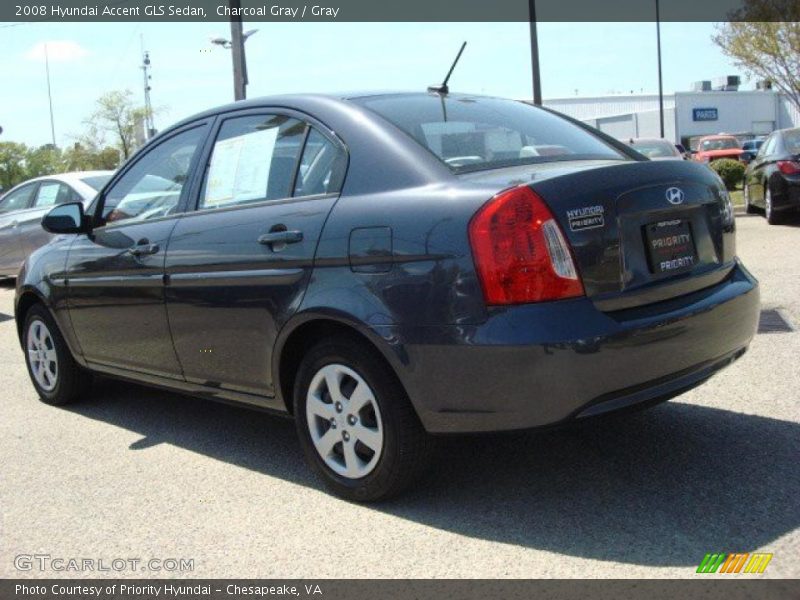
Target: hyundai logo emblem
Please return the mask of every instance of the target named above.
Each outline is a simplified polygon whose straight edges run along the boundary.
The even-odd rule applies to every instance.
[[[671,204],[676,205],[684,203],[684,191],[677,187],[671,187],[666,190],[666,200]]]

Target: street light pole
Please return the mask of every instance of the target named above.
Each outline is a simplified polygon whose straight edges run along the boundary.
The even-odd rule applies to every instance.
[[[50,119],[52,144],[54,148],[56,146],[56,142],[54,124],[54,120],[51,88],[49,66],[47,43],[45,41],[44,48],[45,61],[46,71],[47,85]]]
[[[533,87],[533,103],[536,105],[542,105],[542,100],[540,73],[537,26],[536,15],[536,10],[535,6],[536,0],[528,0],[529,10],[530,41],[531,47],[532,89]]]
[[[659,0],[655,0],[656,12],[657,38],[658,75],[659,95],[659,106],[660,128],[660,137],[664,138],[665,131],[664,122],[664,105],[663,92],[662,69],[661,47],[660,24],[660,11]]]
[[[229,0],[229,6],[231,10],[231,44],[233,67],[234,89],[234,99],[237,101],[246,99],[247,74],[242,21],[240,0]]]

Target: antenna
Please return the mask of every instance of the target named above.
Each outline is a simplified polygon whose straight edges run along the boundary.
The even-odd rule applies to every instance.
[[[151,65],[149,51],[144,50],[143,34],[140,38],[140,42],[142,50],[142,64],[141,68],[143,72],[143,82],[145,106],[144,124],[145,128],[145,142],[155,136],[156,131],[153,118],[153,113],[150,96],[151,87],[150,83],[151,77],[150,73]]]
[[[436,93],[444,95],[448,94],[449,92],[448,82],[468,42],[464,41],[442,84],[437,86],[430,86],[427,88],[428,92]]]

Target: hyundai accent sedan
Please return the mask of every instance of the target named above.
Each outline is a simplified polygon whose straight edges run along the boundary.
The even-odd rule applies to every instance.
[[[722,182],[707,166],[683,161],[654,162],[600,132],[549,111],[509,100],[439,92],[338,97],[315,95],[273,97],[237,103],[199,114],[161,133],[121,168],[86,212],[80,204],[59,205],[42,221],[45,229],[62,235],[29,258],[17,282],[16,321],[34,387],[44,402],[61,405],[84,397],[95,372],[212,399],[230,401],[293,415],[306,459],[333,491],[349,499],[371,501],[397,494],[425,468],[433,434],[499,431],[556,425],[666,400],[697,385],[742,355],[755,333],[759,310],[758,284],[736,257],[734,213]]]

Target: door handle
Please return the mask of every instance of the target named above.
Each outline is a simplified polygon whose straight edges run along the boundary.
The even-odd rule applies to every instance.
[[[147,255],[152,255],[157,253],[160,249],[159,244],[152,244],[146,241],[147,240],[142,240],[136,245],[128,249],[128,253],[136,257]]]
[[[279,231],[273,231],[259,236],[258,241],[259,244],[268,245],[283,245],[301,242],[303,239],[303,232],[296,230],[281,230]],[[273,250],[279,249],[281,248],[273,248]]]

